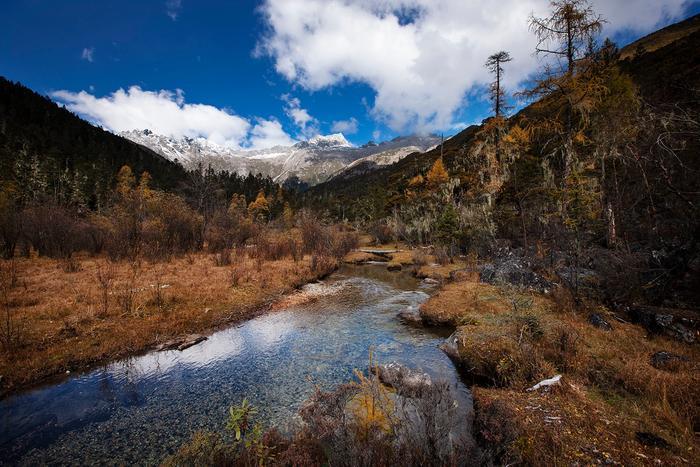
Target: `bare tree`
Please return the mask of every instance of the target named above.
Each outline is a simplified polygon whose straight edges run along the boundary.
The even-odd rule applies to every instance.
[[[551,16],[544,18],[540,18],[530,15],[530,29],[537,36],[538,42],[536,50],[538,54],[553,55],[566,60],[566,73],[570,75],[574,73],[576,62],[581,58],[583,50],[587,49],[601,29],[604,22],[603,18],[595,13],[587,0],[555,0],[550,3],[552,10]]]
[[[504,73],[503,64],[512,61],[512,58],[507,51],[500,51],[490,56],[486,62],[485,65],[490,72],[495,75],[495,79],[491,86],[490,95],[493,105],[494,112],[496,117],[500,117],[505,107],[505,92],[502,85],[502,78]]]

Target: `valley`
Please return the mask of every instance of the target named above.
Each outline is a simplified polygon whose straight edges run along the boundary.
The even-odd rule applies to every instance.
[[[57,58],[50,75],[21,71],[46,62],[19,40],[8,77],[0,77],[0,465],[322,466],[461,465],[699,465],[700,457],[700,19],[695,3],[631,1],[629,8],[590,0],[535,1],[488,15],[467,1],[399,2],[261,0],[207,8],[187,2],[166,2],[138,19],[122,18],[119,38]],[[247,19],[221,29],[215,17]],[[216,61],[203,53],[199,40],[218,52]],[[243,64],[231,73],[227,53]]]

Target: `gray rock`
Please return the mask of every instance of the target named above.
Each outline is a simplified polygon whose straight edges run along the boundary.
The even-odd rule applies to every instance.
[[[589,323],[596,327],[605,331],[611,331],[612,327],[609,322],[604,319],[600,314],[596,313],[592,313],[589,317]]]
[[[432,385],[432,378],[426,373],[411,369],[397,362],[392,362],[387,364],[383,364],[373,368],[372,370],[379,378],[382,383],[392,387],[402,394],[407,395],[419,393],[423,389]]]
[[[685,362],[689,360],[684,356],[666,351],[660,351],[651,355],[650,360],[651,365],[657,369],[666,370],[670,370],[673,364],[680,362]]]
[[[636,305],[627,308],[627,312],[633,321],[644,326],[648,331],[658,334],[664,334],[680,341],[690,344],[697,341],[700,330],[700,314],[689,310]]]
[[[533,263],[524,258],[515,256],[509,256],[505,258],[500,258],[493,262],[479,266],[480,276],[480,281],[495,285],[504,283],[524,287],[542,293],[548,293],[555,287],[552,283],[533,271]]]
[[[561,280],[561,282],[571,289],[576,289],[580,291],[582,289],[587,289],[588,291],[597,290],[600,285],[600,276],[593,270],[585,268],[561,267],[556,270],[556,274]]]
[[[415,325],[422,325],[423,323],[422,319],[418,311],[410,309],[398,313],[397,317],[406,324]]]
[[[456,331],[451,335],[441,344],[440,344],[439,348],[454,361],[459,361],[459,355],[458,344],[459,340],[458,333],[460,331]]]

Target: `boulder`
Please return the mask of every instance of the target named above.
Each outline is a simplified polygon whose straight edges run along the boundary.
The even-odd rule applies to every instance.
[[[651,365],[657,369],[670,371],[674,369],[679,363],[688,361],[688,359],[684,356],[666,351],[660,351],[651,355],[650,360]]]
[[[600,285],[600,278],[598,274],[591,269],[583,268],[561,267],[556,270],[557,275],[566,286],[572,289],[592,288],[597,289]]]
[[[459,329],[451,335],[441,344],[440,344],[439,348],[455,362],[459,362],[460,358],[459,353]]]
[[[402,265],[398,263],[392,263],[387,266],[387,270],[390,271],[401,271],[402,269]]]
[[[654,447],[658,447],[664,449],[668,449],[672,446],[664,439],[652,433],[646,432],[636,432],[635,436],[637,441],[641,444],[645,446]]]
[[[589,317],[589,323],[596,327],[605,331],[611,331],[612,327],[608,321],[603,318],[603,316],[598,313],[592,313]]]
[[[413,395],[418,394],[424,389],[432,385],[432,379],[428,374],[420,371],[411,369],[397,362],[392,362],[374,367],[372,370],[379,378],[382,383],[395,389],[403,395]]]
[[[627,308],[627,312],[633,321],[645,327],[649,332],[666,335],[683,342],[690,344],[697,341],[700,330],[700,314],[689,310],[648,306],[633,305]]]
[[[411,309],[400,312],[397,316],[400,320],[407,324],[414,325],[422,325],[423,321],[418,311]]]
[[[530,289],[542,293],[548,293],[553,289],[554,285],[549,281],[533,271],[534,264],[530,261],[524,258],[513,255],[497,259],[492,263],[488,263],[480,266],[479,271],[480,281],[494,285],[505,284],[510,284]]]

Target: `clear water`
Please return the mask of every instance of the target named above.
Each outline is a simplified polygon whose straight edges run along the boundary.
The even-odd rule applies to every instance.
[[[114,363],[86,374],[74,376],[58,384],[40,388],[0,401],[0,464],[157,464],[199,429],[221,430],[225,423],[228,407],[246,398],[260,409],[259,418],[268,426],[277,426],[284,430],[295,423],[300,405],[313,392],[315,385],[328,389],[353,379],[353,369],[367,369],[369,348],[379,362],[398,361],[451,382],[462,399],[471,402],[469,392],[461,382],[451,362],[437,347],[445,335],[404,325],[396,317],[397,313],[409,307],[415,308],[428,297],[430,287],[404,273],[390,273],[382,266],[345,266],[323,283],[307,285],[306,291],[314,300],[262,316],[214,334],[205,342],[184,351],[156,352]]]

